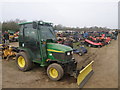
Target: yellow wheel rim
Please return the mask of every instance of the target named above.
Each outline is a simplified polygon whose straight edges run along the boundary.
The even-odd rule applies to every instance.
[[[50,76],[53,78],[57,78],[58,76],[58,71],[54,68],[50,68],[49,71]]]
[[[25,65],[25,59],[21,56],[19,56],[18,59],[18,64],[22,69]]]

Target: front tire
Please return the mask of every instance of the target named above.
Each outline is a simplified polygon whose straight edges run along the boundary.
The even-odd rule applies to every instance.
[[[60,80],[63,76],[64,75],[64,71],[61,65],[56,63],[52,63],[54,64],[50,64],[47,69],[47,74],[50,79],[56,81]]]
[[[24,72],[30,70],[32,67],[32,61],[30,60],[25,52],[21,52],[17,54],[16,57],[16,62],[19,69]]]

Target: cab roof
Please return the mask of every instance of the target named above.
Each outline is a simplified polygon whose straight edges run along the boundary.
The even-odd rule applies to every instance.
[[[33,22],[23,22],[23,23],[18,23],[18,25],[30,24],[33,23],[34,21]],[[45,24],[53,24],[53,23],[49,23],[49,22],[37,21],[37,22],[41,22]],[[36,21],[35,21],[36,22]]]
[[[22,23],[17,23],[20,25],[29,24],[34,22],[24,22]]]

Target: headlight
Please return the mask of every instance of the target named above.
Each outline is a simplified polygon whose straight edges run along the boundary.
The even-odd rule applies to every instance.
[[[67,55],[70,55],[70,52],[67,52]]]
[[[73,54],[73,51],[70,53]]]
[[[51,56],[52,56],[52,53],[48,54]]]

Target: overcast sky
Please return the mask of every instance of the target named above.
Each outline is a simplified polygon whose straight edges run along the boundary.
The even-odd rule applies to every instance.
[[[24,19],[28,21],[36,20],[40,20],[47,21],[51,22],[55,24],[61,24],[65,26],[83,27],[86,26],[86,27],[93,26],[98,26],[112,28],[118,28],[118,1],[120,0],[29,0],[29,3],[28,0],[17,0],[17,2],[14,0],[2,0],[0,4],[2,12],[0,12],[2,17],[3,18],[0,18],[1,21],[4,21],[18,18],[19,19]]]

